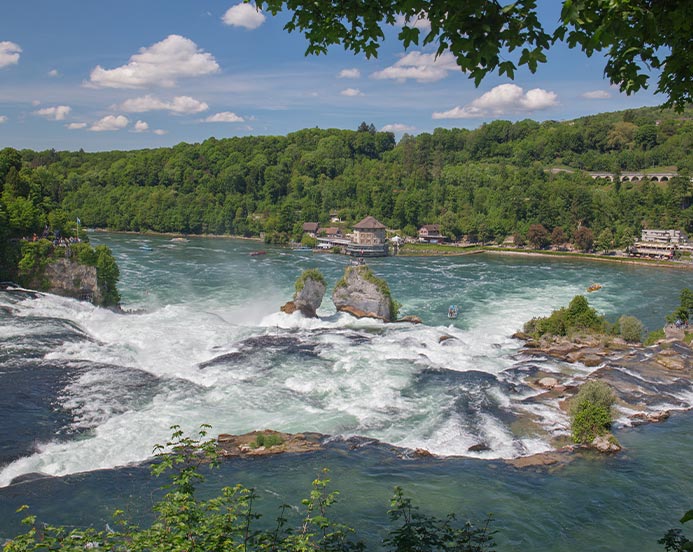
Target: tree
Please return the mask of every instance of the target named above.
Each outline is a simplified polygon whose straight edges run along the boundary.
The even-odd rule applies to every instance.
[[[607,0],[576,1],[564,0],[560,19],[555,29],[546,31],[539,20],[536,0],[521,0],[503,5],[500,1],[418,0],[364,0],[358,3],[327,0],[258,0],[257,7],[275,14],[283,10],[293,12],[285,30],[303,32],[309,43],[306,54],[325,54],[330,46],[340,44],[347,50],[375,58],[385,37],[383,27],[396,24],[399,17],[405,20],[398,37],[405,47],[435,44],[437,56],[449,51],[456,59],[458,65],[478,86],[487,74],[496,72],[512,79],[517,68],[525,65],[533,73],[539,64],[546,62],[546,53],[555,43],[563,41],[571,48],[580,48],[588,57],[603,51],[607,61],[604,72],[610,82],[629,94],[647,87],[649,77],[646,72],[651,68],[661,71],[656,92],[667,96],[664,106],[682,111],[693,99],[693,50],[690,46],[690,0],[671,0],[659,2],[648,0],[617,1]],[[424,32],[418,24],[422,19],[428,23]]]
[[[532,224],[529,228],[527,235],[527,239],[530,244],[536,249],[542,249],[546,247],[549,243],[549,234],[547,229],[543,225],[539,224]]]
[[[555,246],[561,246],[567,241],[567,237],[562,227],[558,226],[553,229],[551,236],[551,244]]]
[[[573,237],[575,245],[581,250],[585,251],[589,251],[592,247],[594,242],[594,236],[592,231],[586,227],[582,226],[576,230]]]

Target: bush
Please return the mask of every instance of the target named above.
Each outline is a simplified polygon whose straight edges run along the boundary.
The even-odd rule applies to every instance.
[[[295,284],[295,288],[296,294],[301,292],[305,285],[305,281],[310,278],[321,283],[326,287],[326,281],[324,277],[320,271],[316,268],[312,268],[306,270],[300,275]]]
[[[284,442],[281,436],[277,434],[273,433],[259,433],[256,437],[254,442],[250,444],[250,447],[254,449],[262,447],[269,448],[283,444]]]
[[[576,331],[587,331],[603,332],[605,328],[605,320],[591,307],[583,296],[575,296],[567,308],[563,308],[553,311],[549,317],[541,317],[535,318],[524,324],[524,332],[538,338],[544,335],[564,336]]]
[[[644,346],[649,346],[653,345],[660,340],[665,339],[665,333],[663,328],[660,328],[649,333],[644,342]]]
[[[605,434],[608,430],[612,422],[612,407],[616,399],[612,389],[606,383],[599,381],[589,381],[582,385],[579,391],[570,404],[571,426],[573,440],[577,443],[590,443],[597,436]]]
[[[642,322],[638,319],[636,317],[623,315],[619,318],[618,323],[619,334],[627,342],[639,343],[641,341],[644,328]]]

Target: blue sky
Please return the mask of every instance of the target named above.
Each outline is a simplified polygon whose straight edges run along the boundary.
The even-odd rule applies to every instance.
[[[395,134],[429,132],[438,127],[475,128],[493,119],[563,120],[600,112],[660,104],[665,100],[648,91],[631,96],[622,95],[603,78],[604,61],[558,45],[549,52],[549,61],[534,74],[524,69],[517,72],[514,81],[491,75],[477,89],[446,55],[434,61],[432,48],[411,48],[406,52],[396,38],[397,27],[388,28],[378,58],[369,60],[335,46],[326,55],[305,57],[306,41],[300,33],[288,34],[283,28],[287,15],[259,15],[248,6],[238,6],[238,0],[124,0],[106,2],[91,0],[26,0],[5,3],[0,24],[0,147],[89,151],[170,146],[182,142],[199,142],[211,136],[283,135],[307,127],[355,129],[362,120]],[[560,2],[545,0],[542,4],[541,18],[549,29],[557,19]]]

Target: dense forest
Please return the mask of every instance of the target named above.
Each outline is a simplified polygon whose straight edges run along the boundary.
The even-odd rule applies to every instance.
[[[501,240],[511,234],[526,236],[530,226],[540,224],[571,239],[579,228],[589,228],[595,236],[611,236],[615,247],[632,239],[644,227],[665,227],[693,231],[692,187],[693,161],[693,108],[680,114],[651,107],[592,116],[566,122],[494,121],[474,130],[440,129],[395,141],[394,135],[362,123],[357,130],[306,129],[283,136],[258,136],[224,139],[210,138],[199,144],[181,143],[171,148],[93,153],[4,149],[0,151],[0,243],[41,231],[47,223],[51,228],[68,226],[79,218],[83,226],[138,231],[255,235],[264,234],[275,241],[287,240],[299,233],[303,221],[327,222],[334,213],[349,224],[370,213],[392,228],[413,235],[421,224],[438,223],[450,238],[465,236],[486,241]],[[664,183],[593,180],[586,171],[658,171],[677,172],[679,176]]]

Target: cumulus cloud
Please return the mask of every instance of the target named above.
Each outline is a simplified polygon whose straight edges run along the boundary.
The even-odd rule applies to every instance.
[[[153,85],[172,87],[176,85],[177,78],[197,77],[214,73],[219,71],[219,65],[211,54],[203,51],[191,40],[179,35],[173,34],[149,47],[141,48],[139,53],[132,55],[127,64],[113,69],[105,69],[98,65],[91,71],[89,84],[96,87],[115,88],[141,88]]]
[[[48,74],[51,77],[55,77],[59,76],[59,72],[57,69],[53,69],[49,71]]]
[[[131,113],[141,113],[150,111],[163,110],[178,114],[192,114],[206,111],[209,107],[207,103],[200,101],[188,96],[177,96],[168,101],[163,100],[151,95],[129,99],[123,102],[118,108],[123,111]]]
[[[338,75],[338,78],[348,78],[353,79],[360,78],[361,74],[359,69],[355,68],[350,68],[352,69],[342,69]]]
[[[5,123],[8,119],[8,117],[3,115],[0,115],[0,124]]]
[[[351,97],[361,96],[365,95],[358,89],[354,88],[349,88],[342,90],[340,93],[341,95]]]
[[[414,79],[419,82],[434,82],[442,79],[446,77],[450,71],[460,71],[455,58],[450,52],[445,52],[436,58],[435,54],[425,54],[419,51],[412,51],[401,58],[393,65],[383,70],[373,73],[371,77],[377,79],[393,79],[403,82],[409,79]]]
[[[125,128],[129,123],[129,119],[122,115],[115,116],[113,115],[108,115],[93,124],[88,130],[96,132],[111,131],[116,131]]]
[[[70,130],[76,130],[83,129],[87,127],[87,123],[81,122],[76,122],[74,123],[70,123],[64,126]]]
[[[226,11],[222,18],[223,23],[230,26],[237,26],[252,30],[261,26],[264,22],[266,18],[264,14],[253,5],[245,3],[239,3]]]
[[[611,97],[611,95],[608,91],[602,90],[596,90],[592,91],[589,91],[582,94],[582,97],[588,99],[607,99]]]
[[[388,124],[382,127],[381,130],[383,132],[410,132],[416,130],[416,128],[412,126],[400,123],[395,123],[391,124]]]
[[[541,110],[558,105],[556,93],[537,88],[525,91],[520,86],[513,84],[504,84],[495,87],[470,103],[462,108],[458,106],[448,111],[442,112],[433,112],[432,119],[453,119],[476,118],[492,116],[500,116],[508,113]]]
[[[149,125],[145,121],[139,120],[135,123],[133,131],[134,132],[138,133],[145,132],[149,129]]]
[[[395,24],[400,27],[406,26],[422,30],[429,31],[431,28],[431,24],[428,18],[427,13],[422,11],[415,17],[410,18],[408,21],[404,15],[401,14],[397,14]]]
[[[71,112],[71,107],[67,106],[61,105],[40,109],[34,112],[34,114],[40,116],[57,121],[65,119],[67,115]]]
[[[227,112],[220,112],[210,116],[205,119],[204,118],[204,122],[213,123],[231,123],[244,122],[244,118],[235,114],[236,113],[225,111]]]
[[[0,68],[19,63],[20,54],[22,50],[20,46],[10,41],[0,41]]]
[[[168,131],[161,129],[155,129],[153,132],[154,134],[162,136],[168,133]]]

